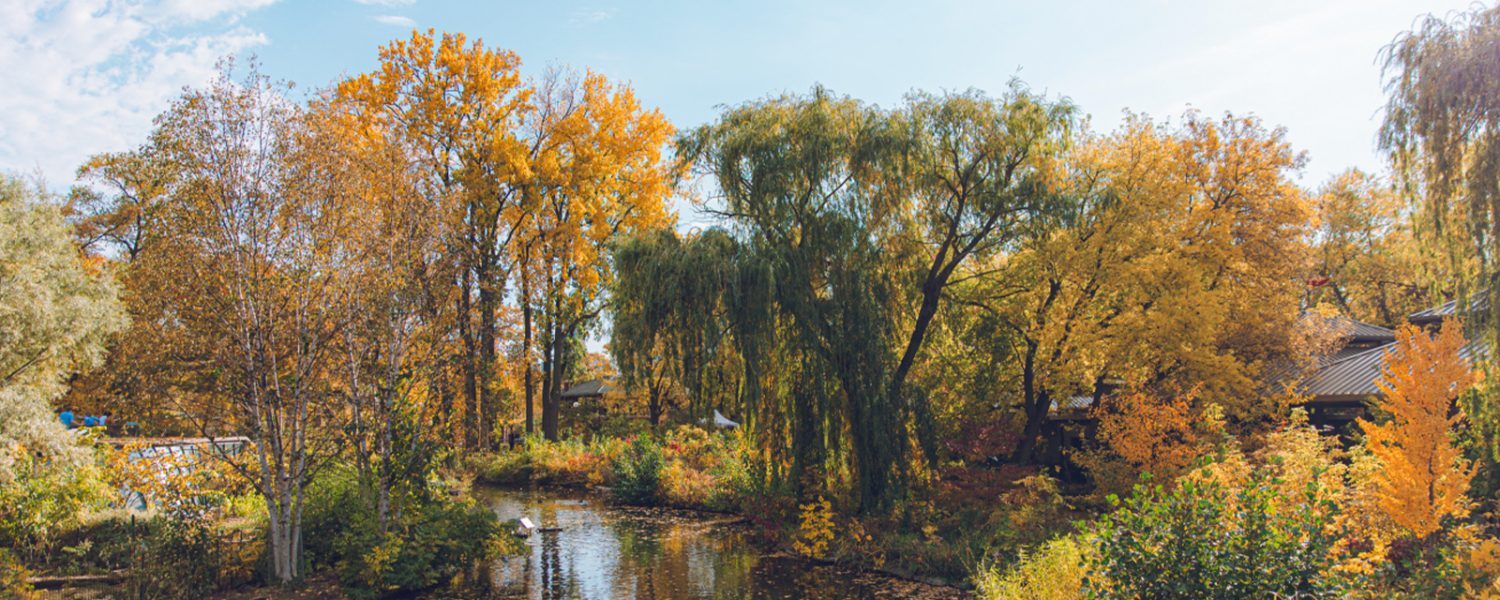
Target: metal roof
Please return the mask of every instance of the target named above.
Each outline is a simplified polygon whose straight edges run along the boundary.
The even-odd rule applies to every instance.
[[[1375,382],[1381,378],[1381,368],[1387,354],[1396,346],[1387,345],[1351,353],[1320,368],[1306,379],[1298,389],[1299,393],[1314,396],[1312,402],[1339,400],[1377,395],[1381,393]],[[1476,352],[1483,356],[1482,345],[1471,341],[1460,349],[1460,355],[1466,360],[1472,360]]]
[[[561,398],[571,398],[601,396],[608,393],[613,393],[619,390],[608,384],[605,380],[599,379],[595,379],[573,385],[561,393]]]
[[[1306,311],[1300,316],[1307,320],[1319,320],[1350,342],[1390,342],[1396,339],[1393,331],[1383,327],[1350,319],[1340,316],[1324,316],[1314,311]]]
[[[1456,310],[1457,300],[1451,300],[1436,307],[1408,315],[1408,320],[1414,324],[1424,324],[1434,322],[1444,318],[1459,314]],[[1485,309],[1488,305],[1486,297],[1481,293],[1472,297],[1469,303],[1470,311]]]

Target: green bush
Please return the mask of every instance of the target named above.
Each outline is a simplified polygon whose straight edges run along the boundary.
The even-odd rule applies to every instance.
[[[1387,551],[1387,561],[1382,563],[1369,587],[1369,598],[1384,600],[1474,600],[1496,597],[1493,591],[1500,591],[1496,572],[1500,565],[1500,545],[1492,539],[1477,542],[1464,535],[1458,535],[1450,528],[1421,539],[1408,536],[1394,541]],[[1490,595],[1481,595],[1479,591],[1487,591]]]
[[[127,582],[131,597],[160,599],[199,598],[211,593],[254,581],[259,566],[264,564],[264,536],[263,531],[245,548],[230,543],[212,523],[202,519],[178,517],[160,517],[145,524],[146,529]]]
[[[57,573],[68,575],[90,574],[128,568],[138,559],[151,522],[161,517],[153,516],[135,519],[125,509],[89,515],[79,526],[59,536],[57,543],[60,548],[54,568]]]
[[[335,547],[336,541],[359,519],[369,511],[361,497],[356,473],[351,469],[341,468],[332,468],[320,474],[305,490],[302,525],[303,555],[307,564],[315,568],[332,567],[342,558]]]
[[[391,592],[420,590],[432,587],[450,578],[461,569],[493,554],[495,542],[501,538],[500,524],[493,512],[483,508],[452,502],[432,502],[413,509],[386,533],[382,534],[373,516],[367,513],[350,521],[351,526],[335,543],[335,553],[341,557],[337,566],[338,577],[350,588],[350,594],[360,597],[377,597]]]
[[[7,598],[28,598],[33,590],[27,578],[30,574],[27,570],[14,556],[8,548],[0,547],[0,597]]]
[[[528,481],[533,473],[529,454],[523,448],[513,451],[506,451],[498,453],[479,456],[475,458],[474,469],[478,478],[486,483],[499,484],[510,484]]]
[[[615,461],[614,472],[616,479],[613,489],[614,496],[622,502],[634,505],[652,505],[660,502],[662,473],[664,460],[661,448],[648,437],[642,436],[634,439],[629,446]]]
[[[38,458],[28,452],[9,452],[16,478],[9,480],[0,480],[0,546],[19,549],[21,560],[36,563],[50,562],[58,536],[78,526],[80,517],[89,511],[101,507],[108,493],[97,470],[91,464],[75,467],[60,467]]]
[[[1331,572],[1335,561],[1329,554],[1339,537],[1332,526],[1338,507],[1331,502],[1317,500],[1317,484],[1310,482],[1303,501],[1281,511],[1273,481],[1256,472],[1238,489],[1225,489],[1219,484],[1184,478],[1170,493],[1149,493],[1137,487],[1135,496],[1097,525],[1098,553],[1091,561],[1088,587],[1093,597],[1201,600],[1288,598],[1343,598],[1343,582]]]
[[[318,567],[332,567],[353,596],[376,597],[393,592],[418,590],[435,586],[481,558],[505,551],[501,528],[493,512],[471,503],[449,500],[445,495],[426,498],[406,496],[404,508],[381,533],[377,511],[364,498],[356,474],[349,468],[330,469],[308,487],[303,522],[304,553],[309,564]]]

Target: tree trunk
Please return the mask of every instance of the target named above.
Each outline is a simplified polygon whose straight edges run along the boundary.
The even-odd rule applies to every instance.
[[[662,404],[659,380],[653,379],[648,387],[648,411],[650,423],[654,426],[659,424],[659,420],[662,412]]]
[[[495,269],[489,265],[484,265],[480,278],[480,336],[478,382],[477,417],[474,421],[477,428],[477,449],[491,449],[493,426],[496,412],[493,379],[496,341],[495,322],[497,297],[503,293],[494,279]]]
[[[930,277],[922,288],[923,298],[915,323],[900,361],[890,381],[887,391],[890,403],[895,406],[899,406],[909,401],[904,396],[904,384],[940,304],[941,292],[945,284],[946,272],[942,281]],[[937,442],[931,428],[919,424],[931,422],[932,417],[927,395],[917,394],[910,398],[910,406],[918,426],[915,427],[923,452],[929,466],[933,466],[937,453]]]
[[[459,333],[464,349],[464,359],[462,367],[464,383],[464,395],[462,401],[465,408],[460,440],[468,440],[467,447],[473,448],[475,444],[475,429],[472,424],[477,415],[473,408],[477,400],[476,343],[472,326],[472,306],[470,295],[472,288],[471,272],[465,268],[462,278],[462,285],[459,297],[459,313],[458,317]]]
[[[525,364],[524,384],[525,390],[525,430],[528,435],[534,432],[534,391],[533,368],[530,352],[532,345],[532,306],[530,300],[528,281],[523,272],[521,301],[523,317],[523,340],[522,353]]]
[[[1023,367],[1023,409],[1025,420],[1022,436],[1011,458],[1011,462],[1028,465],[1032,462],[1037,440],[1041,431],[1042,422],[1046,419],[1050,404],[1050,399],[1044,390],[1039,390],[1036,376],[1035,361],[1038,343],[1027,339],[1027,352]]]
[[[561,327],[554,325],[548,333],[549,339],[549,364],[545,366],[546,388],[544,392],[542,411],[543,432],[548,440],[555,441],[559,439],[558,431],[564,364]]]

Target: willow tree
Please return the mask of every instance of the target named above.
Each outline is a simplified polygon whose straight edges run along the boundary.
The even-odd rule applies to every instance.
[[[1431,233],[1424,242],[1448,258],[1451,271],[1460,275],[1459,305],[1468,305],[1469,298],[1488,297],[1487,310],[1474,311],[1466,321],[1493,348],[1500,335],[1500,277],[1496,264],[1500,247],[1500,68],[1500,8],[1478,8],[1445,21],[1429,14],[1416,29],[1399,35],[1382,53],[1388,100],[1378,145],[1389,154],[1407,196],[1421,205],[1425,228]],[[1465,409],[1491,445],[1491,454],[1500,459],[1500,401],[1491,394],[1470,394]]]
[[[28,480],[23,466],[31,463],[30,456],[42,457],[34,465],[59,473],[85,465],[90,457],[55,417],[50,403],[65,391],[70,376],[101,364],[108,336],[127,327],[127,318],[113,274],[96,259],[82,260],[58,206],[9,176],[0,173],[0,271],[0,491]]]
[[[705,418],[716,408],[738,415],[748,430],[756,429],[755,412],[745,410],[741,384],[745,379],[741,352],[758,355],[764,343],[757,338],[771,327],[766,323],[771,286],[742,286],[741,277],[752,270],[745,248],[723,229],[713,228],[698,234],[682,236],[666,228],[625,238],[614,248],[613,265],[618,274],[611,292],[612,335],[610,349],[627,387],[646,388],[648,413],[654,424],[663,413],[669,386],[678,386],[687,396],[689,414],[694,418]]]
[[[899,136],[878,110],[817,87],[808,97],[787,96],[729,109],[716,124],[705,126],[683,138],[678,151],[712,175],[723,195],[724,211],[747,247],[767,267],[776,315],[793,338],[802,360],[800,378],[779,400],[789,403],[795,461],[799,466],[822,465],[825,451],[842,449],[838,439],[846,429],[850,437],[849,454],[842,462],[848,466],[862,506],[870,506],[888,494],[893,472],[906,452],[902,410],[884,392],[893,363],[892,301],[895,291],[874,229],[893,213],[892,196],[871,193],[877,161],[897,149]],[[745,353],[747,372],[765,372],[759,353]],[[757,394],[762,383],[750,377],[746,384]]]
[[[619,349],[637,357],[658,355],[657,343],[681,365],[712,355],[724,333],[732,331],[744,375],[744,401],[763,417],[759,435],[778,436],[769,418],[777,413],[789,416],[794,478],[806,468],[823,464],[850,476],[862,509],[888,500],[899,477],[910,472],[911,432],[916,432],[929,459],[935,452],[927,395],[904,386],[949,287],[966,261],[1011,252],[1030,230],[1047,228],[1065,199],[1051,192],[1049,179],[1073,123],[1073,108],[1066,101],[1050,102],[1016,85],[998,100],[977,92],[938,95],[912,94],[902,108],[887,112],[816,88],[809,95],[775,98],[727,110],[717,123],[701,128],[680,140],[679,153],[717,183],[732,239],[711,243],[694,240],[679,252],[660,239],[651,247],[627,247],[619,258],[622,268],[660,270],[665,265],[685,279],[656,276],[661,285],[642,284],[625,292],[617,316],[626,327]],[[740,294],[704,301],[704,286],[715,291],[765,289],[764,304],[747,303]],[[702,263],[715,250],[726,263],[722,272]],[[724,311],[716,332],[705,325],[714,311]],[[683,368],[683,376],[695,377],[696,368]]]
[[[1056,183],[1075,122],[1076,109],[1068,100],[1049,101],[1013,81],[1007,93],[997,101],[975,90],[960,94],[911,94],[897,117],[907,133],[894,181],[882,181],[882,188],[901,194],[903,219],[896,220],[895,245],[912,255],[916,278],[905,290],[915,298],[915,310],[907,311],[901,330],[905,343],[886,393],[912,405],[928,461],[936,451],[926,393],[905,393],[903,388],[949,287],[964,280],[995,275],[1000,269],[993,259],[1016,251],[1026,241],[1038,238],[1061,222],[1061,217],[1072,212],[1074,198],[1059,192]],[[977,262],[989,268],[966,268]]]

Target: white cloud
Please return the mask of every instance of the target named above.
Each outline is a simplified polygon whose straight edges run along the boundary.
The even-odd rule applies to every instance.
[[[617,11],[615,8],[607,8],[601,9],[585,8],[574,12],[568,23],[578,25],[589,24],[611,19]]]
[[[355,2],[364,5],[389,7],[404,6],[408,6],[414,4],[416,0],[352,0]]]
[[[183,86],[200,86],[210,80],[218,58],[268,42],[264,35],[235,23],[241,15],[277,0],[11,0],[0,3],[0,73],[4,73],[5,84],[0,86],[0,170],[30,173],[39,167],[53,187],[65,187],[73,182],[73,170],[91,154],[129,149],[142,143],[150,130],[152,118],[167,107]]]
[[[415,27],[416,22],[412,19],[404,16],[384,15],[374,17],[374,20],[384,24],[404,27],[409,28]]]

